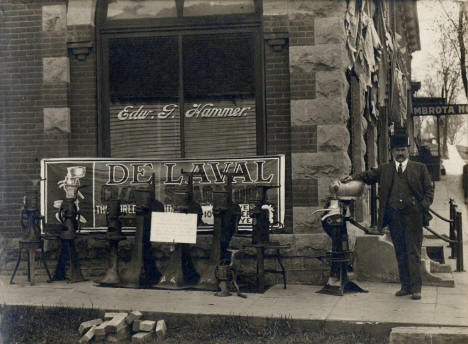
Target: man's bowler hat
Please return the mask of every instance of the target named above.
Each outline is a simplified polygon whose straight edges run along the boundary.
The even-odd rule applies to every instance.
[[[396,134],[390,137],[390,144],[392,149],[394,148],[407,147],[409,146],[409,142],[408,137],[406,134],[402,134],[398,133],[400,134]]]

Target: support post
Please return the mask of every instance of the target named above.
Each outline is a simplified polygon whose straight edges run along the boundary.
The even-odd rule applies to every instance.
[[[451,222],[449,224],[449,236],[450,240],[455,240],[455,229],[456,223],[455,225],[456,217],[456,206],[453,199],[449,199],[450,210],[449,208],[450,217],[449,217]],[[455,253],[456,248],[456,244],[452,243],[449,243],[449,248],[450,246],[451,253],[449,257],[450,259],[454,259],[456,258]]]
[[[463,253],[463,237],[462,220],[462,216],[461,212],[456,212],[456,219],[457,241],[457,267],[456,271],[459,272],[463,272],[464,270]]]

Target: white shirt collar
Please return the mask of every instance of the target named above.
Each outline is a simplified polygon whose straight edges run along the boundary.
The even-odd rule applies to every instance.
[[[402,168],[403,173],[405,170],[409,159],[404,160],[402,163],[401,161]],[[398,165],[401,164],[395,160],[395,168],[398,169]]]

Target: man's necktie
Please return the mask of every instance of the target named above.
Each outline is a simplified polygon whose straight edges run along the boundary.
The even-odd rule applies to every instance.
[[[400,162],[398,165],[398,174],[401,175],[402,175],[403,171],[402,169],[402,165]]]

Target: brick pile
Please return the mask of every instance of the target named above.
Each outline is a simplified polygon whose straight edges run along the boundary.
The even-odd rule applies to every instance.
[[[78,330],[81,336],[79,343],[91,343],[95,344],[102,343],[130,343],[134,344],[145,343],[162,342],[166,336],[167,328],[164,320],[155,321],[142,319],[143,315],[140,311],[133,311],[129,313],[119,312],[118,313],[108,312],[104,314],[104,319],[94,319],[81,323]]]

